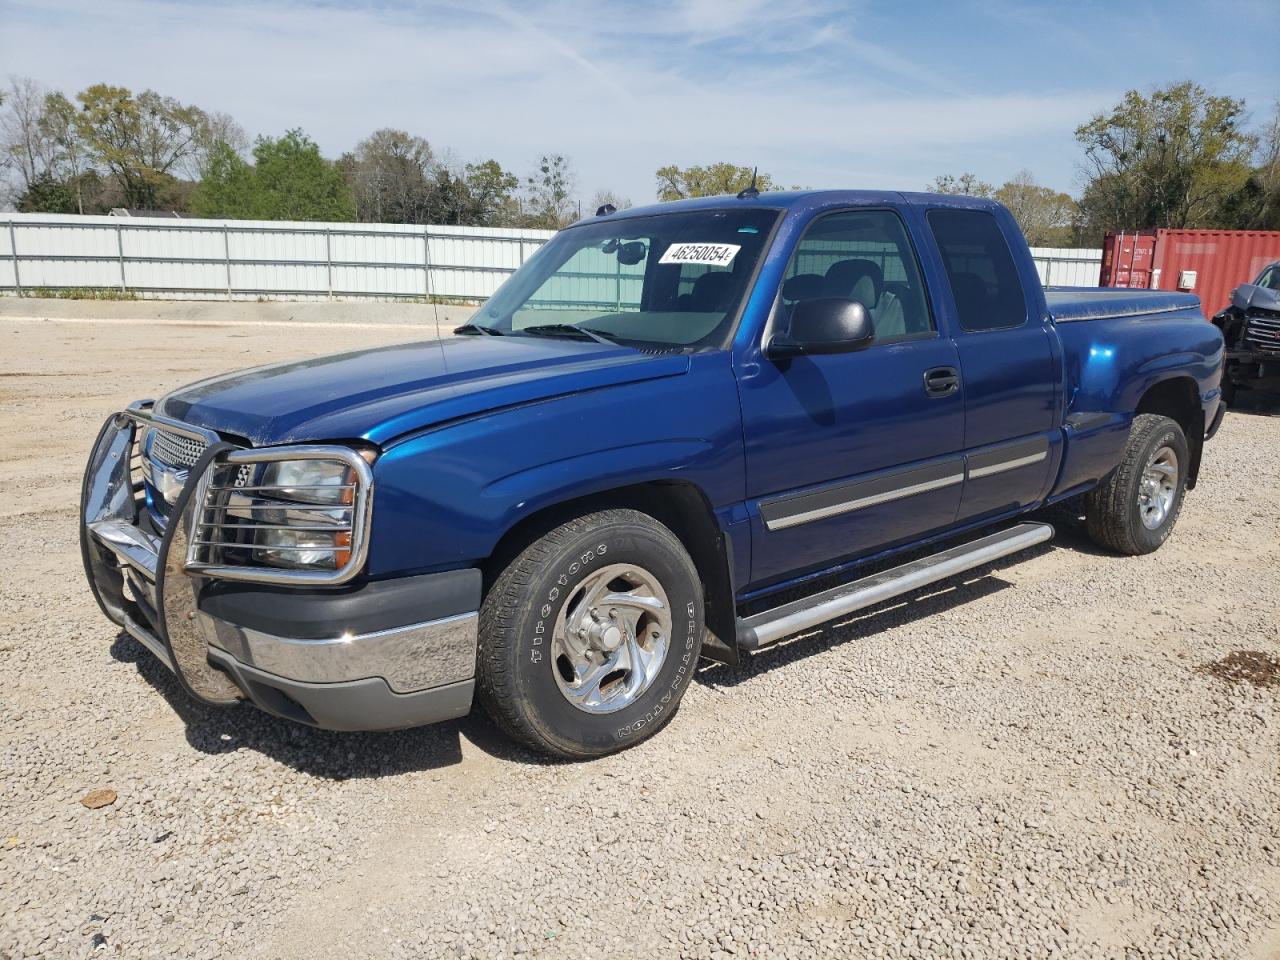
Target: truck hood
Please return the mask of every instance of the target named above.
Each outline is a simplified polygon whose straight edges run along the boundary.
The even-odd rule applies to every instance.
[[[441,340],[382,347],[313,359],[265,366],[211,378],[176,390],[157,403],[158,413],[250,442],[254,446],[299,442],[366,439],[378,444],[450,420],[576,392],[683,374],[690,368],[687,355],[650,355],[630,348],[558,338],[463,336]]]
[[[1241,311],[1247,313],[1255,308],[1280,312],[1280,290],[1276,290],[1251,284],[1243,284],[1232,291],[1232,305]]]

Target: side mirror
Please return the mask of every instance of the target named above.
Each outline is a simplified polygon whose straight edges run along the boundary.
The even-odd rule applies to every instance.
[[[624,265],[635,265],[644,260],[647,251],[646,246],[642,241],[631,241],[620,245],[617,250],[617,256],[620,263]]]
[[[871,345],[875,338],[874,324],[865,306],[859,301],[837,298],[821,298],[799,301],[793,308],[789,333],[774,335],[766,346],[766,355],[773,359],[805,355],[835,354],[859,351]]]

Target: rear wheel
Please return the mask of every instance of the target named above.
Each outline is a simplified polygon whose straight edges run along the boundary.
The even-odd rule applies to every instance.
[[[701,584],[695,566],[677,537],[661,523],[640,512],[619,509],[599,512],[569,521],[530,544],[499,575],[482,604],[477,672],[479,698],[488,713],[512,737],[541,752],[574,760],[604,755],[648,738],[670,720],[692,676],[702,643],[703,615]]]
[[[1145,554],[1158,549],[1171,533],[1181,508],[1190,458],[1187,441],[1180,426],[1168,417],[1142,413],[1134,419],[1121,464],[1085,498],[1087,529],[1094,542],[1127,555]]]

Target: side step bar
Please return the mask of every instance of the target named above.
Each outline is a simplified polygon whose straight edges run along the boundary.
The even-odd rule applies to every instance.
[[[737,627],[737,642],[741,649],[755,650],[809,628],[942,580],[1051,540],[1054,534],[1053,526],[1042,523],[1023,523],[1013,527],[905,564],[739,620]]]

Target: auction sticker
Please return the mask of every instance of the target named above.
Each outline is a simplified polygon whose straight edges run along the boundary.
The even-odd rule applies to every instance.
[[[668,247],[660,259],[659,264],[701,264],[727,267],[732,263],[741,246],[733,244],[701,243],[676,243]]]

